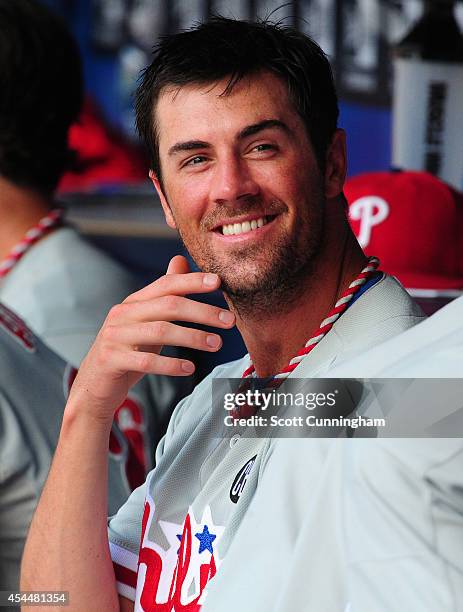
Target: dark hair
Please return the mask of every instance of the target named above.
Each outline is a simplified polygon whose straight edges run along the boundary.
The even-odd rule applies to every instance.
[[[17,185],[26,187],[48,194],[54,190],[71,157],[67,142],[69,127],[78,117],[83,101],[83,88],[81,64],[77,46],[62,20],[38,2],[31,0],[0,0],[0,174]]]
[[[332,73],[328,59],[322,50],[312,39],[291,27],[266,21],[256,22],[241,21],[220,17],[214,17],[198,27],[162,38],[154,48],[152,61],[142,74],[142,79],[136,93],[136,123],[138,131],[148,148],[152,168],[160,179],[160,163],[158,145],[158,128],[155,124],[154,109],[163,88],[167,86],[183,86],[189,84],[207,84],[229,77],[228,84],[223,94],[229,93],[237,82],[245,76],[263,71],[270,71],[282,78],[288,87],[289,96],[305,125],[313,146],[320,169],[324,169],[326,152],[337,125],[339,111]]]

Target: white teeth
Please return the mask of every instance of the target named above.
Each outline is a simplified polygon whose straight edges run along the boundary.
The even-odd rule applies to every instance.
[[[242,233],[246,233],[257,229],[263,227],[267,222],[266,218],[262,217],[258,219],[250,221],[246,221],[242,223],[238,223],[230,224],[222,226],[222,231],[223,235],[237,235]]]

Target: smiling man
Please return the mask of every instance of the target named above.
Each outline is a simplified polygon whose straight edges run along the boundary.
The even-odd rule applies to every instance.
[[[342,189],[346,170],[345,138],[337,126],[338,109],[331,71],[325,55],[313,41],[292,29],[265,23],[249,23],[218,18],[197,28],[162,40],[137,92],[137,124],[151,154],[151,176],[162,203],[168,224],[176,228],[202,272],[191,272],[184,257],[173,258],[166,275],[112,309],[73,386],[64,417],[60,441],[46,487],[32,525],[23,563],[23,588],[69,590],[72,610],[200,611],[229,548],[263,479],[276,440],[247,437],[240,428],[225,438],[214,434],[217,407],[211,405],[213,379],[270,375],[276,379],[322,376],[334,365],[417,323],[423,316],[396,281],[377,270],[377,260],[367,261],[348,225]],[[106,450],[112,415],[132,385],[148,372],[188,376],[195,364],[159,355],[162,345],[177,345],[216,352],[222,344],[219,334],[178,326],[177,321],[205,324],[222,330],[237,324],[250,354],[236,362],[219,367],[177,406],[166,435],[156,450],[156,469],[109,523],[109,547],[105,511]],[[317,445],[298,488],[305,493],[319,479],[325,456]],[[230,312],[184,297],[222,287]],[[304,513],[302,507],[292,512],[287,549]],[[239,582],[239,569],[234,565],[221,579]],[[260,548],[243,552],[249,564],[252,556],[269,552]],[[221,611],[220,593],[215,593],[213,611]]]
[[[169,225],[177,227],[190,253],[201,268],[220,275],[223,289],[241,313],[257,313],[259,306],[268,312],[269,296],[279,309],[288,307],[290,296],[301,294],[321,244],[324,214],[324,198],[336,194],[344,173],[344,135],[338,131],[333,144],[330,193],[324,193],[322,176],[317,166],[317,161],[302,120],[290,105],[285,84],[274,74],[263,70],[253,75],[244,77],[226,96],[222,95],[229,80],[222,80],[212,86],[186,86],[179,91],[169,87],[159,98],[156,114],[165,129],[160,130],[159,146],[161,155],[166,151],[162,171],[164,190],[153,173],[153,180],[161,198]],[[202,137],[184,142],[176,140],[187,133]],[[294,173],[296,167],[307,169],[304,173]],[[188,207],[177,206],[188,198]]]

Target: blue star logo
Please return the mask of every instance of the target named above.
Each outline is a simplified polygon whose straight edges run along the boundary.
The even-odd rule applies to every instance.
[[[207,525],[205,525],[202,533],[196,533],[195,536],[200,541],[199,552],[200,553],[208,549],[210,553],[213,554],[213,549],[212,542],[216,539],[216,535],[209,533]]]

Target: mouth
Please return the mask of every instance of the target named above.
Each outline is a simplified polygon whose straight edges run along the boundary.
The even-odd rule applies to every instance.
[[[278,216],[276,215],[264,215],[266,216],[255,217],[237,221],[232,221],[219,225],[214,228],[214,231],[225,236],[232,236],[254,232],[261,229],[261,228],[270,223]]]

